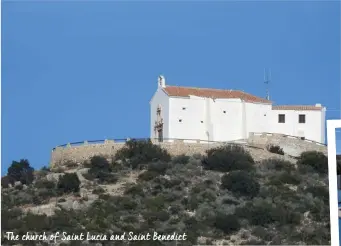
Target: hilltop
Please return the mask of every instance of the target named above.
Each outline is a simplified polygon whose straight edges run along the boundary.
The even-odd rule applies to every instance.
[[[84,233],[112,235],[132,232],[136,235],[156,232],[163,235],[177,233],[174,237],[186,234],[186,240],[178,241],[114,241],[59,241],[57,245],[186,245],[199,244],[203,245],[223,243],[227,245],[304,244],[330,244],[328,174],[328,159],[323,153],[315,151],[307,151],[300,154],[298,158],[289,157],[279,146],[269,146],[268,150],[249,150],[239,145],[226,145],[213,148],[202,154],[171,156],[167,151],[149,141],[138,141],[130,140],[112,157],[95,156],[81,164],[69,161],[54,169],[44,168],[35,172],[30,166],[27,160],[15,161],[9,169],[7,176],[2,178],[2,245],[16,244],[5,239],[4,234],[8,230],[24,235],[27,231],[39,233],[66,232],[70,235]],[[23,245],[38,245],[38,241],[25,241]],[[43,245],[52,245],[46,241]]]

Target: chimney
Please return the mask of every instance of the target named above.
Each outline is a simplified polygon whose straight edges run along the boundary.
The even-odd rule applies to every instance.
[[[165,88],[166,86],[165,81],[165,77],[162,75],[161,74],[158,78],[158,87],[160,87]]]

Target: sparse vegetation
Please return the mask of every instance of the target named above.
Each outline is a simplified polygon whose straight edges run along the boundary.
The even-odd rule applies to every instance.
[[[87,178],[91,180],[96,180],[100,183],[116,183],[118,179],[117,175],[114,173],[112,173],[112,169],[111,165],[107,159],[101,156],[95,156],[90,159],[90,168],[85,176]]]
[[[267,150],[272,153],[282,155],[284,155],[284,151],[283,150],[280,146],[276,145],[273,145],[271,144],[267,146]]]
[[[57,186],[58,190],[64,192],[62,193],[78,192],[79,190],[80,182],[78,177],[77,174],[73,173],[66,173],[66,174],[60,177]]]
[[[39,179],[35,182],[34,186],[39,189],[54,189],[56,185],[53,181],[50,181],[46,179]]]
[[[205,156],[202,162],[205,169],[219,171],[223,172],[227,172],[235,170],[251,170],[254,166],[254,161],[252,157],[243,147],[236,145],[229,145],[227,146],[209,149],[207,152],[207,156]]]
[[[223,239],[232,244],[246,245],[311,244],[330,244],[329,215],[327,172],[320,165],[326,165],[327,158],[320,152],[307,152],[302,154],[297,163],[280,159],[254,160],[249,152],[238,146],[227,146],[210,150],[204,155],[170,157],[166,151],[148,141],[138,141],[132,140],[111,160],[106,157],[94,156],[88,164],[89,169],[83,176],[85,180],[80,179],[77,172],[58,174],[44,169],[45,174],[30,177],[30,168],[27,161],[13,163],[15,168],[11,175],[2,178],[2,245],[12,245],[15,241],[9,242],[3,232],[10,231],[21,234],[31,231],[36,233],[59,231],[65,231],[71,234],[87,231],[93,233],[117,234],[129,231],[143,234],[153,231],[170,235],[174,232],[187,234],[187,241],[181,241],[178,245],[210,244]],[[22,208],[22,205],[34,207],[44,204],[50,204],[51,197],[55,198],[52,203],[60,207],[53,215],[39,215]],[[158,245],[170,246],[175,242],[135,241],[129,245]],[[117,241],[117,245],[128,245],[125,241]],[[78,203],[77,207],[66,207],[70,204]],[[14,187],[10,187],[14,180],[19,181]],[[81,196],[80,187],[87,192]],[[108,241],[101,241],[102,245],[108,245]],[[88,243],[94,246],[99,241]],[[80,241],[70,245],[81,245]]]
[[[187,164],[189,161],[190,157],[186,155],[178,155],[180,156],[176,156],[172,158],[172,162],[174,163],[181,164]]]
[[[301,154],[297,163],[300,169],[301,168],[310,167],[312,168],[319,173],[323,174],[327,174],[328,172],[328,159],[323,153],[315,151],[308,151],[301,153]]]
[[[8,188],[11,183],[10,180],[11,179],[7,176],[5,176],[1,178],[1,187],[4,188]]]
[[[134,169],[138,168],[140,164],[148,163],[156,161],[160,161],[169,162],[171,158],[170,154],[159,146],[155,145],[149,140],[138,141],[133,139],[126,142],[126,146],[118,151],[115,156],[115,160],[119,160],[124,162],[127,165]]]
[[[228,234],[232,232],[237,231],[240,229],[240,223],[237,216],[235,215],[229,215],[221,214],[217,214],[215,219],[214,226],[218,229],[222,230],[224,233]]]
[[[259,193],[260,187],[259,182],[258,184],[257,180],[248,173],[244,171],[233,171],[229,173],[224,175],[221,180],[222,185],[221,183],[222,188],[227,189],[228,189],[234,193],[234,194],[239,195],[251,197],[255,197]]]
[[[7,175],[11,184],[17,181],[21,182],[21,184],[30,184],[32,183],[34,179],[33,172],[34,170],[30,165],[28,161],[29,160],[23,159],[18,162],[17,161],[13,161],[11,166],[8,169],[8,173]]]
[[[105,190],[101,187],[96,187],[93,191],[92,193],[95,194],[101,194],[105,193]]]

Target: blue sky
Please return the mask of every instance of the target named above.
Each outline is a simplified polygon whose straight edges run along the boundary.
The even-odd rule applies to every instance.
[[[168,84],[177,85],[234,89],[240,89],[259,96],[266,96],[263,81],[263,71],[266,66],[272,70],[271,99],[278,104],[310,104],[321,103],[331,110],[340,110],[340,4],[336,2],[213,2],[138,2],[90,1],[86,2],[66,1],[7,1],[2,3],[2,172],[6,172],[12,160],[27,158],[33,167],[38,168],[48,165],[52,147],[69,142],[110,138],[149,137],[149,101],[157,87],[157,76],[164,73]],[[328,111],[327,118],[340,118],[340,111]],[[341,150],[341,133],[339,143]]]

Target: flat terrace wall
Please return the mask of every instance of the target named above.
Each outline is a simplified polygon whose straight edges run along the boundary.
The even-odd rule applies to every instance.
[[[52,167],[62,166],[66,161],[72,161],[78,163],[82,163],[87,160],[96,155],[101,155],[109,158],[110,157],[115,155],[117,151],[124,146],[124,142],[115,142],[112,140],[105,140],[104,143],[89,144],[85,142],[77,146],[73,146],[69,144],[63,147],[57,147],[52,151],[50,165]],[[279,134],[259,133],[252,133],[248,140],[242,141],[240,144],[248,145],[247,149],[254,148],[265,148],[267,144],[274,144],[279,145],[283,148],[284,152],[290,155],[295,156],[299,155],[302,151],[313,150],[320,151],[327,154],[326,146],[314,142]],[[172,142],[162,142],[152,141],[156,144],[167,150],[172,155],[179,155],[181,154],[192,155],[197,153],[204,154],[208,149],[226,144],[221,142],[209,143],[199,140],[190,142],[185,140],[175,140]]]
[[[285,153],[294,156],[298,156],[302,152],[307,151],[311,151],[313,150],[322,152],[327,155],[327,149],[325,145],[320,143],[315,142],[310,140],[302,139],[301,138],[288,135],[281,134],[265,133],[250,133],[248,140],[248,143],[252,145],[255,144],[259,146],[265,146],[269,144],[277,145],[281,147]]]

